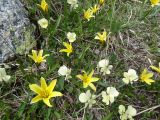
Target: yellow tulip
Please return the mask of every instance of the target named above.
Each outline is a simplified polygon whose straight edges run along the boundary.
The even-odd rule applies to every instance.
[[[62,49],[58,52],[66,52],[68,57],[69,57],[69,55],[73,52],[73,48],[71,42],[70,44],[65,42],[63,42],[63,44],[66,48],[67,49]]]
[[[32,55],[28,55],[29,57],[33,59],[35,63],[37,63],[46,62],[45,58],[50,55],[48,54],[47,54],[43,56],[43,50],[40,50],[39,52],[35,50],[32,50]]]
[[[83,88],[87,88],[89,85],[95,92],[96,90],[96,88],[92,82],[95,82],[99,80],[100,79],[96,77],[92,77],[94,73],[94,70],[92,70],[91,73],[87,74],[84,70],[84,74],[82,75],[80,74],[75,77],[80,78],[78,79],[82,80],[83,84]]]
[[[29,88],[33,91],[38,94],[38,95],[31,100],[31,103],[35,103],[41,100],[43,100],[43,101],[47,106],[52,107],[52,104],[51,106],[49,99],[50,101],[50,98],[64,95],[62,93],[57,91],[53,91],[54,88],[56,84],[57,80],[53,80],[49,85],[48,87],[45,80],[43,77],[41,77],[40,82],[41,82],[41,86],[36,85],[38,84],[33,84],[29,85]]]
[[[100,40],[99,41],[103,44],[104,44],[107,38],[107,32],[104,30],[102,33],[98,32],[94,39]]]
[[[44,0],[42,0],[41,3],[42,4],[37,4],[44,12],[48,12],[48,5],[46,1]]]
[[[147,84],[151,85],[152,82],[156,82],[152,79],[151,78],[153,77],[153,73],[148,72],[147,69],[144,69],[140,76],[140,78],[142,82],[146,82]]]
[[[94,18],[92,9],[89,8],[88,10],[84,11],[84,16],[83,14],[84,19],[87,19],[89,21],[93,16]]]

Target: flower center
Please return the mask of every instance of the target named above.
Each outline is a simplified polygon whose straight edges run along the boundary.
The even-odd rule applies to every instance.
[[[91,79],[89,78],[91,77],[85,77],[84,80],[85,83],[89,83]]]
[[[42,98],[48,98],[49,97],[49,93],[45,90],[44,89],[41,93]]]

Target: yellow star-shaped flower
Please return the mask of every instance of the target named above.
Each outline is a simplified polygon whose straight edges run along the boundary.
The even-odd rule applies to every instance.
[[[75,77],[80,78],[78,79],[82,80],[83,84],[83,87],[86,88],[89,86],[95,91],[96,91],[96,88],[92,82],[95,82],[99,80],[100,79],[96,77],[92,77],[94,73],[94,70],[92,70],[91,73],[87,74],[84,70],[83,72],[85,73],[82,75],[80,74]]]
[[[44,0],[42,0],[41,3],[42,4],[37,4],[44,12],[48,12],[48,5],[46,1]]]
[[[83,14],[84,19],[87,19],[89,21],[93,16],[94,18],[92,9],[89,8],[88,10],[84,11],[84,16]]]
[[[147,84],[151,85],[152,82],[156,82],[152,79],[151,78],[153,77],[153,73],[148,72],[146,68],[145,68],[142,73],[141,72],[140,78],[142,82],[146,82]]]
[[[99,40],[103,45],[107,39],[107,32],[104,30],[102,33],[98,32],[94,39],[95,39]]]
[[[52,107],[52,104],[51,106],[49,99],[50,101],[50,98],[64,95],[62,93],[57,91],[53,91],[54,88],[56,84],[57,80],[53,80],[49,85],[48,87],[45,80],[43,77],[41,77],[40,82],[41,82],[41,86],[36,85],[38,84],[33,84],[29,85],[29,86],[31,90],[38,94],[38,95],[31,100],[31,103],[35,103],[41,100],[43,100],[43,101],[47,106]]]
[[[39,52],[35,50],[32,50],[32,55],[28,55],[29,57],[33,59],[35,63],[37,63],[46,62],[45,58],[50,55],[48,54],[47,54],[43,56],[43,50],[40,50]]]
[[[63,44],[66,48],[67,49],[62,49],[58,52],[66,52],[68,57],[69,57],[69,55],[73,52],[73,48],[71,42],[70,44],[65,42],[63,42]]]

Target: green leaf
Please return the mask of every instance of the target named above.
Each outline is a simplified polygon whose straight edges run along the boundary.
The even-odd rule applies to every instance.
[[[112,120],[112,113],[107,114],[104,118],[101,119],[104,120]]]

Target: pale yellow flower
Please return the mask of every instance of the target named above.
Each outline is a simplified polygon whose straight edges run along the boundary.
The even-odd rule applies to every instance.
[[[88,21],[93,17],[94,17],[92,9],[89,8],[88,10],[84,11],[84,16],[83,16],[85,20],[86,18]]]
[[[73,34],[72,32],[68,32],[67,35],[67,37],[70,43],[71,41],[71,43],[74,42],[76,39],[76,35],[73,31]]]
[[[67,0],[67,3],[71,5],[72,8],[76,9],[78,6],[78,1],[76,0]]]
[[[127,84],[131,83],[132,85],[133,82],[138,80],[138,76],[136,71],[133,69],[129,69],[128,72],[124,72],[124,78],[122,79],[125,84]]]
[[[11,76],[6,74],[6,72],[5,68],[0,68],[0,82],[4,81],[7,82],[8,82],[11,77]]]
[[[107,59],[103,59],[99,61],[98,64],[98,68],[100,68],[100,72],[104,73],[102,74],[104,75],[112,73],[109,71],[114,67],[111,65],[109,65],[109,60]]]
[[[32,55],[28,55],[29,57],[33,59],[35,63],[37,63],[46,62],[45,58],[50,55],[48,54],[47,54],[43,56],[43,50],[40,50],[39,52],[35,50],[32,50]]]
[[[79,96],[79,100],[81,103],[85,103],[85,107],[89,106],[90,109],[94,103],[95,105],[96,101],[95,102],[96,95],[92,94],[91,94],[90,90],[86,90],[88,91],[85,93],[81,93]]]
[[[95,91],[96,91],[96,88],[92,82],[95,82],[99,80],[100,79],[96,77],[92,77],[94,73],[94,70],[92,70],[91,73],[87,74],[84,70],[83,72],[85,73],[82,75],[80,74],[75,77],[80,78],[78,79],[82,80],[83,84],[83,87],[86,88],[89,86]]]
[[[42,0],[41,3],[42,4],[37,4],[44,12],[48,12],[48,5],[46,1],[44,0]]]
[[[98,32],[94,39],[95,39],[99,40],[103,45],[106,41],[107,39],[107,32],[104,30],[102,33]]]
[[[29,85],[29,86],[31,90],[38,94],[37,96],[32,99],[31,103],[35,103],[41,100],[43,100],[43,101],[47,106],[52,107],[52,105],[51,105],[49,100],[53,97],[61,96],[63,95],[62,93],[57,91],[53,91],[54,88],[56,84],[57,80],[53,80],[49,85],[48,87],[45,80],[43,77],[41,77],[40,82],[41,82],[41,86],[36,85],[38,84],[33,84]]]
[[[62,49],[58,52],[66,52],[68,57],[69,57],[69,55],[73,52],[73,48],[71,42],[70,44],[65,42],[63,42],[63,44],[66,48],[67,49]]]
[[[39,20],[38,19],[38,24],[43,28],[47,28],[48,26],[48,20],[44,18],[43,18]]]
[[[140,78],[142,82],[146,82],[147,84],[151,85],[152,82],[156,82],[152,79],[151,78],[153,77],[153,73],[147,72],[149,71],[145,68],[142,73],[141,72]]]
[[[130,105],[128,106],[127,111],[124,105],[119,105],[119,111],[118,111],[120,115],[120,119],[123,120],[134,120],[133,116],[134,117],[137,113],[137,110]]]
[[[103,97],[102,102],[106,103],[106,105],[110,105],[109,104],[114,102],[115,100],[116,99],[113,99],[119,95],[119,93],[116,89],[115,87],[107,87],[107,91],[102,91],[102,99]]]
[[[159,5],[160,5],[160,0],[150,0],[151,2],[151,6],[153,7]]]
[[[60,67],[58,71],[58,74],[61,76],[65,76],[65,80],[70,79],[68,78],[72,78],[71,75],[71,69],[66,67],[65,65],[64,65]]]

